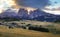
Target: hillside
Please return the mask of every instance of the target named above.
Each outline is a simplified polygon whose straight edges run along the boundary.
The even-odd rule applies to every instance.
[[[60,15],[56,15],[48,13],[47,13],[44,11],[40,9],[37,9],[33,11],[28,12],[28,11],[23,8],[20,8],[17,13],[16,11],[15,11],[11,9],[8,9],[0,14],[0,19],[4,20],[2,19],[9,19],[7,20],[11,19],[12,21],[13,18],[18,20],[22,20],[20,19],[25,20],[35,20],[42,21],[51,22],[55,22],[56,20],[60,20]],[[28,15],[28,13],[29,13],[29,14]]]
[[[27,30],[19,28],[9,29],[7,28],[9,27],[4,26],[0,26],[0,37],[60,37],[60,35],[56,35],[51,33],[41,32],[39,32],[31,30]]]

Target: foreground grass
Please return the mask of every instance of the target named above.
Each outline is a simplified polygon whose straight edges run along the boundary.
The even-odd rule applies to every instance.
[[[29,30],[22,29],[20,28],[8,29],[8,27],[4,26],[0,26],[0,37],[60,37],[60,35],[58,35],[50,33],[40,32]]]

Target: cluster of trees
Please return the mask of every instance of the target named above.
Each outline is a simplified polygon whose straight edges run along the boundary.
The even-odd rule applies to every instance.
[[[60,23],[60,20],[55,20],[57,21],[53,21],[56,23]]]
[[[9,21],[20,21],[20,19],[16,18],[12,18],[7,17],[3,18],[0,18],[0,20]]]
[[[21,28],[25,29],[38,31],[45,32],[49,32],[49,30],[48,29],[43,27],[40,25],[41,26],[29,24],[25,25],[22,25],[22,26],[15,23],[12,23],[12,24],[8,26],[10,30],[11,27],[13,30],[14,27]],[[23,24],[25,24],[24,22]]]

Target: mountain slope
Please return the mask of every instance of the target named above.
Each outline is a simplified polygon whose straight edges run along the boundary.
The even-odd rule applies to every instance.
[[[40,32],[29,30],[22,29],[20,28],[8,29],[8,28],[4,26],[0,26],[0,37],[60,37],[60,35],[55,35],[51,33]]]
[[[12,11],[14,10],[9,9],[0,14],[0,18],[9,17],[9,18],[13,18],[14,17],[15,18],[28,20],[35,20],[42,21],[53,22],[57,20],[60,20],[60,15],[56,15],[44,12],[43,10],[39,9],[33,10],[35,11],[30,11],[30,14],[28,14],[28,11],[22,8],[21,8],[17,11],[19,12]]]
[[[50,22],[58,20],[56,19],[57,17],[57,15],[47,13],[39,9],[36,9],[38,10],[31,11],[29,17],[30,18],[35,20],[46,21]],[[59,17],[60,17],[60,16],[59,15]]]

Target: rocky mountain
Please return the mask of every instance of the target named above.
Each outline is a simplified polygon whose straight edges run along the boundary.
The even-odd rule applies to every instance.
[[[16,17],[18,16],[16,12],[14,10],[8,9],[5,11],[4,11],[0,14],[0,18],[4,18],[7,17],[11,18]]]
[[[28,11],[22,8],[20,8],[18,12],[18,16],[23,19],[28,19]]]
[[[57,17],[58,15],[50,14],[43,11],[39,9],[36,10],[32,11],[31,10],[29,17],[30,19],[34,20],[45,21],[50,22],[55,21],[59,18]],[[59,16],[59,17],[60,17],[60,16]]]
[[[15,10],[8,9],[0,14],[0,18],[7,18],[5,17],[14,18],[22,19],[29,20],[34,20],[43,21],[52,22],[58,20],[60,20],[60,15],[56,15],[44,12],[43,10],[37,9],[33,11],[30,11],[30,14],[28,14],[28,11],[22,8],[21,7],[18,11],[18,12],[13,11]]]

